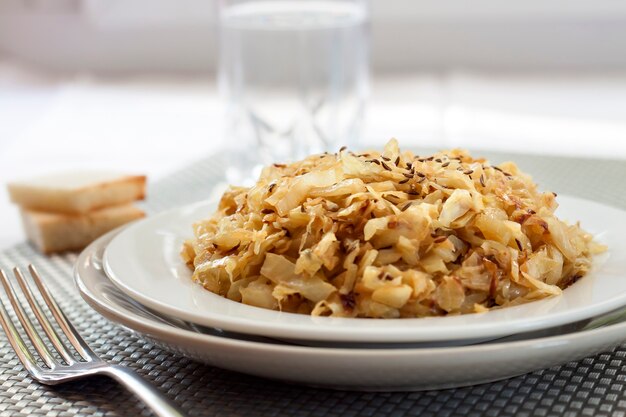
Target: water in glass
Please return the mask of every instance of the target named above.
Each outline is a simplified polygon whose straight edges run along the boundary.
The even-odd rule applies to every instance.
[[[368,85],[367,15],[366,3],[362,1],[337,0],[331,1],[308,0],[284,1],[256,1],[222,1],[220,11],[220,39],[219,86],[225,99],[227,114],[227,140],[262,164],[297,159],[314,152],[319,152],[354,143],[359,136]]]

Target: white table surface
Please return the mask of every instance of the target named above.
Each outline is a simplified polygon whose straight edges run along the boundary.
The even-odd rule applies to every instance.
[[[220,104],[212,77],[145,76],[96,78],[91,76],[73,76],[51,75],[0,62],[0,184],[3,189],[9,180],[65,169],[98,168],[144,173],[153,181],[182,165],[218,150],[223,144]],[[626,159],[626,74],[565,75],[561,74],[523,75],[448,73],[386,76],[374,79],[362,146],[378,146],[391,136],[397,137],[403,145],[417,145],[442,148],[455,146],[529,153],[537,153]],[[0,249],[24,240],[17,209],[9,203],[6,191],[0,191]]]

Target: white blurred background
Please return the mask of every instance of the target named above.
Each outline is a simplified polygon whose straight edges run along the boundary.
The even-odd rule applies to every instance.
[[[426,0],[371,0],[371,60],[373,75],[362,146],[379,145],[393,135],[405,146],[459,147],[515,152],[626,159],[626,2],[619,0],[474,0],[470,2]],[[215,2],[210,0],[0,0],[0,179],[3,184],[10,179],[70,167],[96,167],[148,173],[152,180],[193,160],[219,150],[225,140],[221,133],[221,104],[215,91],[214,72],[216,57]],[[5,194],[0,192],[0,214],[16,220],[0,239],[0,248],[19,237],[16,211],[8,205]]]
[[[620,0],[476,0],[465,2],[446,0],[371,0],[373,67],[378,72],[437,71],[455,69],[522,71],[598,71],[626,69],[626,3]],[[214,70],[216,57],[215,26],[216,0],[1,0],[0,49],[11,55],[54,70],[124,72],[151,71],[201,72]]]

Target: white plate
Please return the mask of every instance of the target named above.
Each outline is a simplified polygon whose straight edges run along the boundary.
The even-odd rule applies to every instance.
[[[237,339],[221,336],[219,331],[213,330],[209,334],[197,333],[189,324],[150,311],[120,291],[102,271],[101,258],[103,250],[117,231],[101,238],[85,250],[78,258],[75,269],[75,280],[82,296],[94,309],[106,317],[123,325],[160,346],[169,350],[218,367],[258,376],[295,382],[344,389],[375,390],[418,390],[450,388],[494,381],[557,365],[611,349],[626,338],[626,322],[608,325],[592,330],[573,332],[561,329],[550,329],[554,336],[468,346],[431,348],[377,349],[356,349],[307,347],[275,342],[250,336],[244,336]],[[607,316],[599,320],[605,323],[616,322],[616,317]]]
[[[134,299],[160,312],[203,325],[241,333],[288,339],[303,340],[384,343],[405,342],[424,342],[491,338],[566,324],[599,315],[626,305],[626,212],[589,201],[567,196],[559,196],[559,216],[570,221],[581,220],[582,226],[610,247],[609,252],[596,258],[591,272],[557,297],[485,313],[446,317],[389,320],[316,317],[268,310],[237,303],[211,293],[190,279],[191,273],[181,260],[179,254],[182,242],[192,234],[191,223],[213,214],[214,204],[202,203],[171,210],[132,224],[112,240],[105,251],[104,264],[106,273],[117,286]]]

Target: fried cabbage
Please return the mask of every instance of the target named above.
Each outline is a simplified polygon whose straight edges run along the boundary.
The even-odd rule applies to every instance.
[[[475,159],[463,150],[442,151],[426,158],[401,150],[393,138],[381,153],[373,151],[357,154],[343,149],[335,154],[314,155],[293,164],[275,164],[266,168],[252,188],[232,187],[222,196],[216,213],[194,225],[194,238],[186,241],[180,255],[193,272],[193,279],[210,291],[235,301],[263,308],[321,316],[384,318],[424,317],[479,312],[554,296],[588,272],[594,255],[605,249],[576,224],[567,224],[555,217],[556,193],[539,192],[535,183],[512,162],[492,166],[486,159]]]

